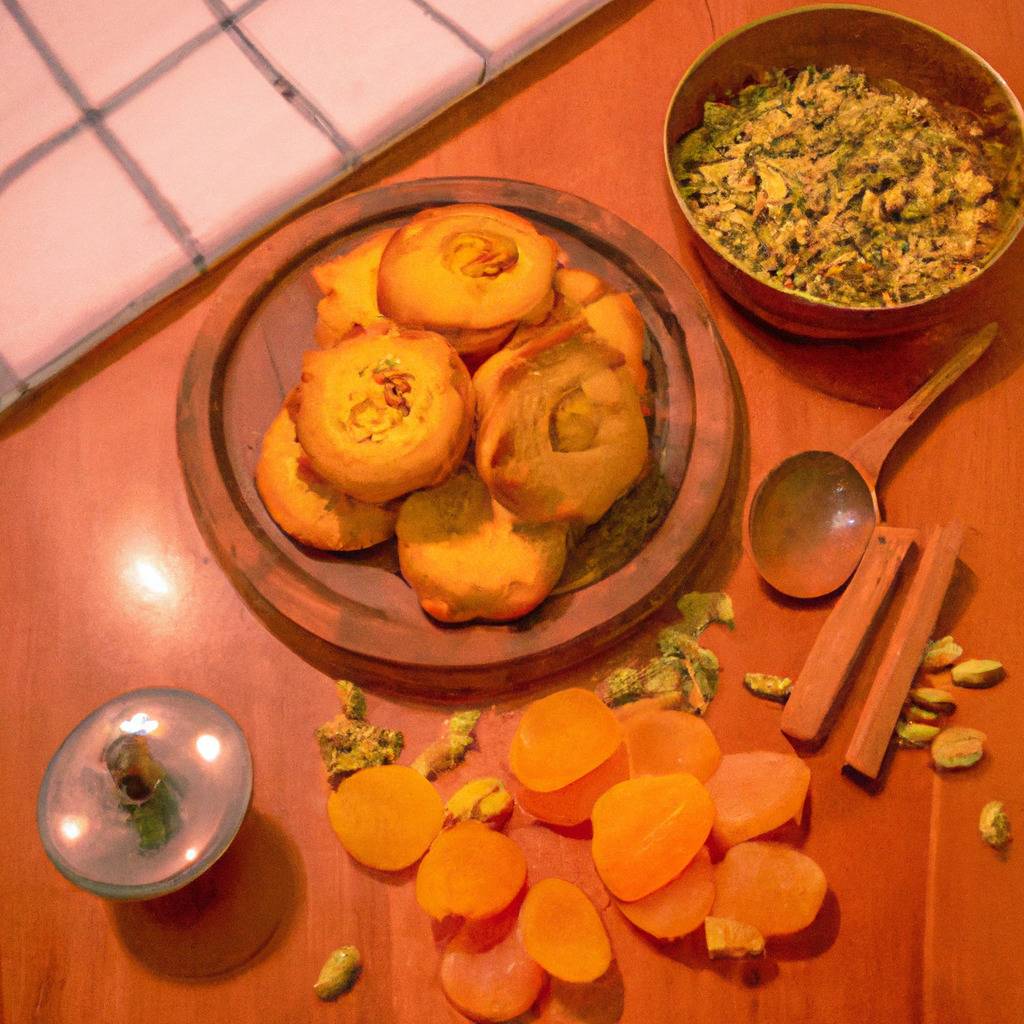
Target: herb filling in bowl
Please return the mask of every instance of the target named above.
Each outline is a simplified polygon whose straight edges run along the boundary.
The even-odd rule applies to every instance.
[[[965,110],[941,114],[928,100],[892,82],[880,89],[845,65],[820,70],[810,66],[792,78],[776,70],[762,83],[743,88],[731,103],[706,102],[702,126],[684,136],[672,152],[672,174],[700,230],[713,245],[759,279],[833,303],[854,306],[888,306],[922,300],[951,289],[978,273],[1000,238],[998,187],[1006,162],[1005,146],[987,136],[979,121]]]

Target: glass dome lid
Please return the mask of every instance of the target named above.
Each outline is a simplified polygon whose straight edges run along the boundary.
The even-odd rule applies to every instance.
[[[44,849],[59,871],[76,885],[109,899],[145,899],[167,894],[188,884],[216,861],[231,844],[245,816],[252,793],[252,762],[246,739],[235,721],[220,706],[186,689],[146,688],[120,695],[92,712],[72,730],[50,761],[42,781],[37,804],[37,822]]]

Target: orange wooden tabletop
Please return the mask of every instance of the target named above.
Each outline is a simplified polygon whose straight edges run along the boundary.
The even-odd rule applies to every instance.
[[[0,692],[0,956],[0,1017],[8,1022],[353,1021],[401,1023],[460,1020],[438,985],[436,935],[415,902],[410,872],[389,878],[357,868],[335,839],[325,815],[326,781],[311,731],[337,710],[332,680],[276,637],[233,587],[198,532],[183,485],[175,439],[175,400],[184,365],[224,266],[128,326],[0,423],[0,616],[3,649]],[[884,642],[872,645],[828,743],[810,757],[812,802],[803,847],[826,871],[830,895],[809,933],[748,963],[712,961],[689,939],[659,948],[632,928],[612,905],[602,908],[617,960],[607,979],[576,994],[560,1019],[596,1022],[913,1022],[997,1024],[1023,1021],[1024,850],[1001,857],[978,839],[981,805],[1001,798],[1024,832],[1024,764],[1018,716],[1024,712],[1024,652],[1019,621],[1024,592],[1024,534],[1018,521],[1024,492],[1024,239],[1017,240],[948,337],[997,319],[1002,332],[983,360],[937,402],[897,447],[879,482],[887,523],[923,529],[958,518],[967,526],[958,573],[938,624],[975,656],[1001,659],[1008,678],[990,691],[963,691],[957,718],[988,734],[988,755],[973,770],[939,777],[922,751],[897,751],[878,790],[868,791],[840,773],[843,754]],[[755,324],[718,293],[691,249],[664,173],[660,136],[667,104],[682,73],[711,40],[755,17],[794,5],[768,0],[616,0],[335,188],[325,199],[381,184],[449,174],[519,178],[578,194],[633,223],[680,261],[706,299],[735,367],[743,449],[725,507],[685,589],[725,589],[735,601],[736,629],[713,626],[704,637],[723,663],[721,689],[707,717],[725,751],[789,748],[778,727],[779,706],[752,698],[740,685],[745,671],[797,674],[834,600],[801,603],[782,599],[762,585],[742,548],[740,523],[752,484],[783,456],[808,447],[844,450],[922,381],[936,352],[920,339],[857,345],[796,343]],[[110,903],[72,887],[47,860],[35,829],[35,801],[48,760],[74,725],[99,704],[129,689],[160,684],[197,690],[231,712],[249,739],[255,770],[254,812],[211,879],[163,907]],[[880,5],[936,26],[980,53],[1024,96],[1024,14],[1018,1],[901,0]],[[404,729],[410,756],[434,736],[448,708],[369,693],[371,718]],[[361,947],[366,968],[355,990],[335,1004],[320,1004],[311,986],[328,951],[347,942]],[[597,889],[584,840],[531,829],[536,863]],[[602,667],[652,651],[654,632],[673,617],[670,606],[610,653],[540,685],[590,684]],[[441,790],[504,761],[511,718],[500,707],[483,719],[479,747],[463,771],[439,781]]]

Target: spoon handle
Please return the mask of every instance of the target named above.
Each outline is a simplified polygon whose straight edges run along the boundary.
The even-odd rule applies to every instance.
[[[975,334],[907,400],[880,423],[852,445],[847,453],[847,458],[859,468],[872,485],[876,483],[884,462],[895,443],[931,404],[940,395],[960,377],[986,351],[998,332],[998,324],[990,323]]]

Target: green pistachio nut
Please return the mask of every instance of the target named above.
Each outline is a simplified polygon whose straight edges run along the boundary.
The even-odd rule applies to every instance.
[[[947,770],[963,769],[972,766],[980,761],[984,753],[985,734],[979,730],[966,727],[949,727],[938,732],[931,744],[931,756],[936,767]]]
[[[748,673],[744,675],[743,684],[749,692],[759,697],[781,703],[785,703],[791,694],[792,680],[788,677],[759,673]]]
[[[942,715],[951,714],[957,707],[956,701],[952,694],[942,689],[930,687],[919,687],[910,690],[909,698],[913,705]]]
[[[968,688],[985,688],[993,686],[1004,678],[1005,670],[1000,662],[988,659],[972,659],[954,665],[952,669],[952,678],[955,685]]]
[[[1012,840],[1011,824],[1003,803],[997,800],[987,802],[982,809],[979,819],[979,832],[984,842],[998,850],[1003,850]]]
[[[900,718],[897,723],[896,730],[897,741],[900,746],[911,748],[922,748],[929,745],[940,734],[940,729],[936,726],[915,722],[908,721],[904,718]]]
[[[764,938],[756,928],[743,922],[728,918],[709,916],[705,918],[705,937],[708,954],[712,958],[731,958],[736,959],[761,955],[764,951],[765,945]]]
[[[324,964],[314,985],[314,992],[321,1000],[328,1001],[333,1000],[351,989],[357,980],[361,971],[361,959],[358,949],[354,946],[348,945],[335,950],[331,953]]]
[[[953,664],[963,653],[963,649],[950,634],[939,639],[930,642],[925,649],[922,659],[922,667],[929,671],[938,671],[946,668]]]

